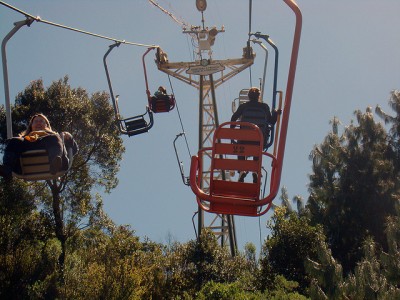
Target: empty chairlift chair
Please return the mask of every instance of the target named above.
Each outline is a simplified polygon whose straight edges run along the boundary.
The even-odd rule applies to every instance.
[[[108,50],[103,57],[103,61],[110,92],[110,95],[112,100],[116,118],[117,125],[120,132],[129,136],[132,136],[147,132],[152,128],[153,124],[153,115],[151,110],[147,107],[145,113],[137,116],[125,118],[121,118],[119,111],[118,102],[118,95],[114,96],[110,75],[108,70],[107,61],[107,57],[112,50],[120,45],[120,43],[116,43],[111,45]],[[145,116],[148,115],[147,120],[146,120]]]

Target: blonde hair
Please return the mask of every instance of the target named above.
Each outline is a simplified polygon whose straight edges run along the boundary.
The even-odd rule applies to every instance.
[[[51,127],[50,123],[47,117],[44,115],[40,113],[34,114],[31,118],[27,127],[24,131],[20,133],[20,136],[24,136],[30,134],[28,133],[32,132],[32,124],[35,118],[37,117],[41,117],[45,120],[46,124],[46,129],[49,131],[54,132]]]

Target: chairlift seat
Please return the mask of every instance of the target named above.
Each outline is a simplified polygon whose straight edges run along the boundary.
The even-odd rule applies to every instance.
[[[143,133],[148,132],[149,130],[153,125],[153,118],[152,113],[148,108],[147,111],[149,114],[149,122],[146,121],[144,117],[147,114],[140,115],[133,117],[121,120],[119,121],[124,123],[124,132],[126,132],[127,133],[129,137]]]
[[[149,102],[152,111],[155,113],[169,112],[170,111],[175,107],[175,99],[173,95],[166,95],[162,97],[160,97],[152,96]]]
[[[249,90],[250,89],[242,89],[239,93],[239,97],[234,100],[233,99],[232,106],[232,112],[235,112],[237,108],[238,107],[242,104],[248,102],[249,100],[248,94]]]
[[[132,131],[147,127],[147,123],[142,116],[138,119],[134,120],[125,121],[126,126],[128,131]]]
[[[13,172],[13,176],[17,178],[22,179],[29,181],[48,180],[56,179],[59,177],[64,175],[68,170],[62,170],[54,174],[50,174],[50,163],[47,151],[43,149],[41,150],[32,150],[26,151],[22,153],[20,158],[21,174]],[[72,163],[72,150],[68,157]]]
[[[242,89],[239,93],[239,105],[241,104],[249,101],[249,99],[248,95],[249,89]]]
[[[143,117],[138,118],[140,119],[125,121],[125,125],[127,130],[128,136],[131,136],[146,132],[148,132],[148,125],[146,121],[145,121]]]
[[[269,154],[262,152],[263,136],[259,128],[255,124],[240,122],[226,122],[217,128],[214,134],[212,147],[200,149],[198,155],[192,157],[191,171],[190,176],[190,184],[193,191],[196,195],[199,206],[204,210],[212,213],[229,214],[248,216],[258,216],[266,212],[266,210],[260,211],[261,207],[267,203],[260,198],[262,156]],[[220,177],[218,174],[223,174],[228,170],[251,172],[258,174],[258,179],[256,183],[240,182],[233,182]],[[200,187],[202,176],[201,166],[203,165],[203,157],[211,157],[210,178],[209,188],[207,192]],[[246,157],[251,156],[256,156],[259,160],[246,159],[238,159],[238,155]],[[236,140],[241,143],[232,144],[230,140]],[[211,155],[205,155],[206,151],[211,151]],[[230,128],[231,125],[235,125],[235,128]],[[271,204],[267,202],[268,206],[267,211]]]

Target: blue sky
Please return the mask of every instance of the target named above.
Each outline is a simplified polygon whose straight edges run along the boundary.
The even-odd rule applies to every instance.
[[[350,124],[354,110],[379,105],[390,111],[387,107],[390,91],[400,88],[400,19],[398,15],[400,4],[399,0],[361,0],[345,1],[297,0],[303,14],[303,29],[292,104],[281,185],[287,187],[290,197],[297,195],[308,198],[307,185],[311,167],[308,156],[313,146],[321,142],[330,129],[329,121],[336,115],[344,126]],[[129,138],[123,137],[126,149],[121,166],[119,186],[109,195],[103,195],[105,210],[117,224],[130,224],[139,236],[165,243],[170,238],[182,242],[195,238],[192,217],[198,206],[190,189],[182,183],[172,143],[176,135],[181,132],[177,110],[166,114],[155,114],[155,124],[149,133]],[[108,89],[102,61],[104,53],[113,42],[35,22],[31,26],[22,28],[7,44],[10,93],[12,99],[33,80],[42,78],[46,86],[68,74],[72,87],[81,86],[91,93]],[[34,1],[8,0],[7,3],[42,19],[126,41],[160,45],[172,62],[193,60],[190,40],[181,31],[180,26],[146,0],[124,1],[83,1],[38,0]],[[109,66],[115,93],[120,95],[120,110],[126,116],[134,116],[145,112],[146,98],[141,58],[146,48],[122,45],[109,55]],[[207,9],[204,13],[206,26],[225,26],[226,32],[218,35],[213,50],[213,59],[239,58],[246,43],[249,26],[249,2],[245,0],[209,0]],[[278,89],[285,90],[295,16],[282,0],[253,0],[252,31],[260,31],[269,35],[280,49],[280,63]],[[253,44],[257,55],[250,80],[249,71],[245,71],[217,88],[219,118],[221,122],[229,120],[232,113],[231,105],[241,89],[257,83],[263,72],[265,51]],[[173,86],[192,154],[197,152],[198,117],[197,90],[172,78]],[[236,228],[240,250],[246,242],[254,242],[259,249],[261,234],[262,240],[268,233],[265,224],[271,218],[269,214],[260,218],[236,217]],[[159,4],[190,25],[201,25],[201,16],[195,6],[195,1],[179,0],[170,1],[160,0]],[[11,29],[14,22],[23,20],[24,16],[0,4],[0,34],[3,38]],[[170,91],[167,75],[158,71],[150,54],[147,59],[150,88],[154,92],[159,85],[166,85]],[[267,88],[265,101],[270,101],[272,55],[270,55]],[[189,169],[189,158],[183,144],[179,150],[185,169]],[[0,85],[0,103],[4,104],[4,87]]]

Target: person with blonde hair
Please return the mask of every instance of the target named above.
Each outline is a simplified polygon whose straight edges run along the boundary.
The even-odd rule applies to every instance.
[[[52,130],[49,120],[45,115],[39,113],[32,116],[26,129],[20,133],[18,137],[14,137],[8,140],[3,157],[3,165],[0,165],[0,176],[11,178],[12,171],[13,172],[21,174],[19,159],[23,152],[31,150],[39,150],[43,149],[47,151],[50,163],[50,173],[55,174],[60,171],[68,169],[68,159],[66,155],[65,147],[73,149],[72,150],[74,156],[78,150],[78,146],[70,133],[66,132],[63,133],[64,139],[56,132]]]

